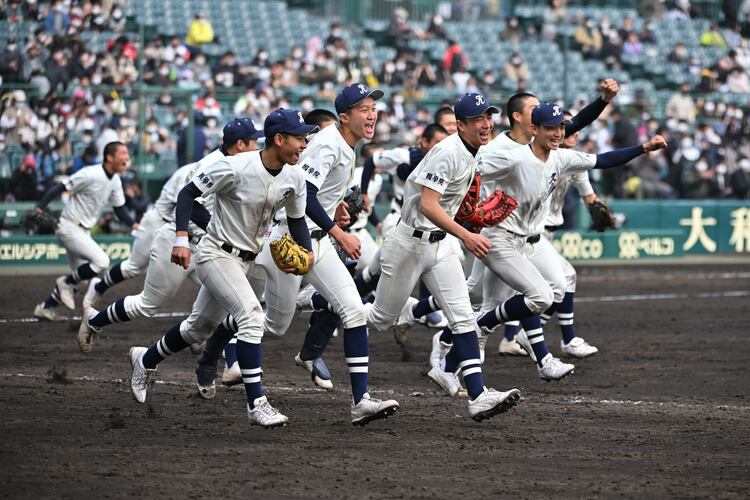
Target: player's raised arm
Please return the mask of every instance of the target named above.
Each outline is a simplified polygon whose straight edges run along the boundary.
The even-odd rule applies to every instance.
[[[589,104],[585,107],[569,121],[565,123],[565,137],[569,136],[581,130],[595,121],[619,91],[619,84],[613,79],[606,79],[600,84],[601,96]]]

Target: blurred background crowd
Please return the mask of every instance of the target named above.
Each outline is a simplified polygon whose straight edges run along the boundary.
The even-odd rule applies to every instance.
[[[234,116],[250,116],[259,126],[268,112],[277,107],[330,108],[339,87],[356,80],[385,89],[374,141],[387,147],[413,143],[436,110],[467,91],[481,91],[499,105],[518,90],[532,92],[542,100],[558,100],[568,109],[578,109],[597,96],[598,81],[611,77],[621,84],[621,93],[598,121],[581,134],[580,148],[591,153],[635,144],[658,132],[667,135],[671,148],[594,178],[601,193],[622,198],[750,198],[750,0],[515,1],[487,0],[356,2],[347,0],[275,1],[227,0],[4,0],[0,5],[0,180],[5,201],[36,200],[55,179],[100,161],[104,144],[117,139],[128,144],[135,164],[125,183],[134,211],[159,193],[156,187],[180,165],[199,158],[220,142],[222,125]],[[507,118],[498,118],[497,131],[507,127]]]

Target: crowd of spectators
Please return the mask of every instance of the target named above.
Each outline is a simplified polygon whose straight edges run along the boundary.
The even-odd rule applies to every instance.
[[[204,49],[220,42],[203,12],[196,12],[182,36],[151,35],[144,41],[142,75],[138,70],[138,35],[129,31],[124,7],[127,0],[7,0],[0,5],[0,19],[10,31],[0,55],[0,77],[4,86],[0,103],[0,177],[8,179],[6,199],[36,199],[56,178],[100,161],[104,143],[117,139],[129,144],[133,158],[140,151],[157,162],[170,158],[179,165],[202,155],[219,142],[223,122],[235,115],[249,116],[259,123],[276,106],[298,106],[306,112],[322,102],[331,102],[338,88],[351,80],[398,88],[382,103],[376,131],[377,142],[395,144],[412,142],[432,119],[432,111],[418,103],[423,89],[430,87],[448,88],[455,94],[473,91],[506,93],[508,81],[518,90],[533,89],[529,63],[519,51],[499,56],[496,69],[476,71],[459,40],[452,38],[446,22],[477,19],[486,15],[484,2],[456,1],[425,19],[426,23],[413,23],[405,9],[396,8],[384,32],[386,43],[395,48],[395,57],[376,67],[368,51],[351,45],[353,27],[333,21],[328,33],[302,41],[279,59],[264,47],[251,54],[236,54],[229,49],[215,58]],[[670,150],[645,157],[617,174],[596,179],[604,193],[625,197],[748,197],[750,114],[749,106],[726,104],[714,94],[698,99],[695,92],[750,93],[748,40],[740,26],[742,8],[750,9],[750,0],[738,2],[737,15],[725,17],[723,26],[712,24],[696,42],[721,50],[721,56],[711,65],[703,67],[685,44],[676,44],[666,60],[683,65],[686,73],[700,76],[699,86],[682,85],[669,99],[663,111],[647,103],[641,95],[627,107],[613,112],[584,132],[582,148],[602,152],[661,131],[670,138]],[[611,71],[621,69],[623,56],[646,54],[657,41],[654,18],[683,19],[694,15],[689,2],[641,2],[641,12],[654,11],[637,30],[634,18],[626,16],[616,27],[607,17],[570,19],[565,0],[552,0],[537,24],[507,14],[498,35],[508,41],[559,41],[561,19],[578,24],[571,37],[584,58],[603,60]],[[138,107],[131,95],[140,76],[147,86],[165,90],[149,98],[145,128],[137,130]],[[413,40],[439,40],[445,46],[442,56],[414,48]],[[314,95],[291,103],[286,89],[301,85],[316,87]],[[172,88],[196,93],[189,109]],[[93,33],[106,35],[103,50],[97,50],[91,43]],[[35,29],[25,33],[15,28],[23,22],[37,22]],[[187,138],[189,117],[194,117],[194,137]],[[505,118],[498,122],[498,130],[507,125]]]

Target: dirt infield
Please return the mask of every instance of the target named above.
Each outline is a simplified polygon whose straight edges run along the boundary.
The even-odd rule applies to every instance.
[[[286,337],[265,339],[264,381],[270,401],[291,419],[288,427],[269,431],[246,424],[243,388],[220,388],[214,401],[201,400],[193,388],[194,356],[184,352],[163,363],[148,405],[137,405],[129,391],[128,347],[149,344],[178,319],[166,317],[111,326],[90,356],[79,354],[75,338],[78,322],[54,324],[23,321],[54,284],[51,276],[2,277],[0,316],[0,431],[3,453],[0,477],[3,497],[118,497],[369,498],[548,497],[569,498],[610,496],[681,497],[746,497],[750,482],[750,414],[748,362],[750,351],[750,261],[740,265],[583,268],[580,272],[576,321],[578,333],[601,349],[597,356],[576,362],[576,374],[559,383],[543,383],[528,358],[502,358],[494,353],[500,338],[492,340],[484,368],[487,385],[500,389],[518,387],[524,396],[518,408],[478,425],[469,418],[464,401],[443,396],[426,377],[430,330],[420,326],[410,332],[411,349],[402,351],[389,334],[371,335],[370,370],[373,396],[397,398],[402,408],[394,417],[360,429],[350,425],[348,383],[340,338],[334,339],[325,357],[337,384],[334,392],[317,391],[294,361],[308,318],[301,313]],[[169,311],[188,311],[195,288],[187,285]],[[550,349],[559,353],[559,331],[555,322],[544,329]],[[106,300],[139,290],[140,280],[109,291]]]

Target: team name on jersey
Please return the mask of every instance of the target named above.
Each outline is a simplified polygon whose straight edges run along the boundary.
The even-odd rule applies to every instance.
[[[207,188],[211,188],[214,184],[210,179],[205,173],[201,172],[198,176],[200,180]]]
[[[545,198],[546,199],[551,195],[558,185],[561,179],[558,179],[557,172],[553,172],[548,180],[547,184],[547,188]]]
[[[306,163],[302,165],[302,170],[306,172],[310,175],[317,179],[318,178],[320,177],[321,173],[317,170],[311,166]]]
[[[276,212],[281,209],[286,199],[292,194],[293,190],[289,187],[283,194],[280,198],[276,205],[274,212]]]
[[[441,186],[445,184],[446,180],[441,177],[440,177],[436,174],[431,173],[427,172],[425,176],[428,181],[434,182]]]

